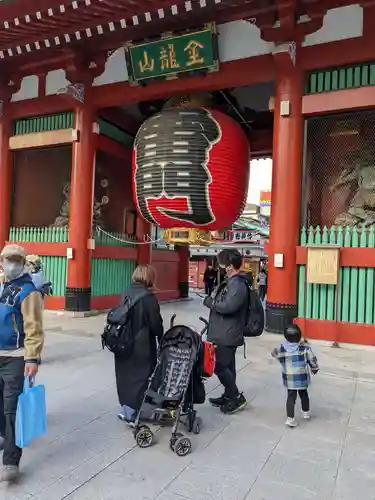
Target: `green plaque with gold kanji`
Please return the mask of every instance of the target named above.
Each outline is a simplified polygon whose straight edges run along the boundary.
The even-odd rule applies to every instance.
[[[146,43],[136,44],[128,44],[125,46],[127,63],[129,75],[129,82],[135,84],[148,80],[177,78],[181,73],[197,72],[218,71],[219,67],[216,26],[213,22],[203,29],[176,36],[171,35],[163,37],[159,40]]]

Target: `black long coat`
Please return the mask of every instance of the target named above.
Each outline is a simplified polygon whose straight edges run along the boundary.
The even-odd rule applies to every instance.
[[[121,406],[125,405],[133,409],[138,410],[148,383],[148,379],[155,367],[157,359],[157,339],[161,339],[163,332],[163,324],[159,304],[155,295],[150,292],[139,300],[135,305],[132,314],[132,325],[135,334],[134,351],[132,355],[129,359],[122,359],[115,356],[115,364],[116,382],[119,401]],[[145,289],[144,285],[138,283],[134,283],[129,291],[131,295]]]

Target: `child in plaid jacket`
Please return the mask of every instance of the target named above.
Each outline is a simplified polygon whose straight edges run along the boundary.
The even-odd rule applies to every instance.
[[[283,383],[288,392],[286,407],[287,413],[286,425],[290,427],[295,427],[298,425],[295,419],[295,405],[298,393],[301,400],[302,410],[304,419],[310,419],[310,404],[308,392],[308,387],[310,383],[310,371],[314,374],[318,373],[319,367],[317,359],[310,347],[301,340],[301,329],[296,325],[290,325],[285,330],[284,334],[285,340],[279,347],[274,349],[271,354],[274,358],[278,359],[282,367],[282,373]]]

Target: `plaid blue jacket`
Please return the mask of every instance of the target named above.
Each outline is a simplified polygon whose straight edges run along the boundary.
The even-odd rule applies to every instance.
[[[293,344],[285,341],[280,347],[273,350],[271,354],[274,357],[279,360],[279,361],[282,366],[282,373],[283,383],[286,388],[292,390],[296,390],[307,389],[310,383],[310,371],[315,374],[319,371],[319,367],[317,359],[312,350],[311,347],[303,343],[295,343]]]

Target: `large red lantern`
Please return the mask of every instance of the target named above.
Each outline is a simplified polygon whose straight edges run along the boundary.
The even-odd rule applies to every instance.
[[[250,151],[247,137],[239,125],[230,117],[214,109],[200,108],[176,107],[164,110],[145,121],[139,130],[134,142],[133,157],[133,194],[136,207],[145,220],[166,229],[175,227],[198,228],[213,230],[229,226],[238,219],[245,206],[248,188]]]

